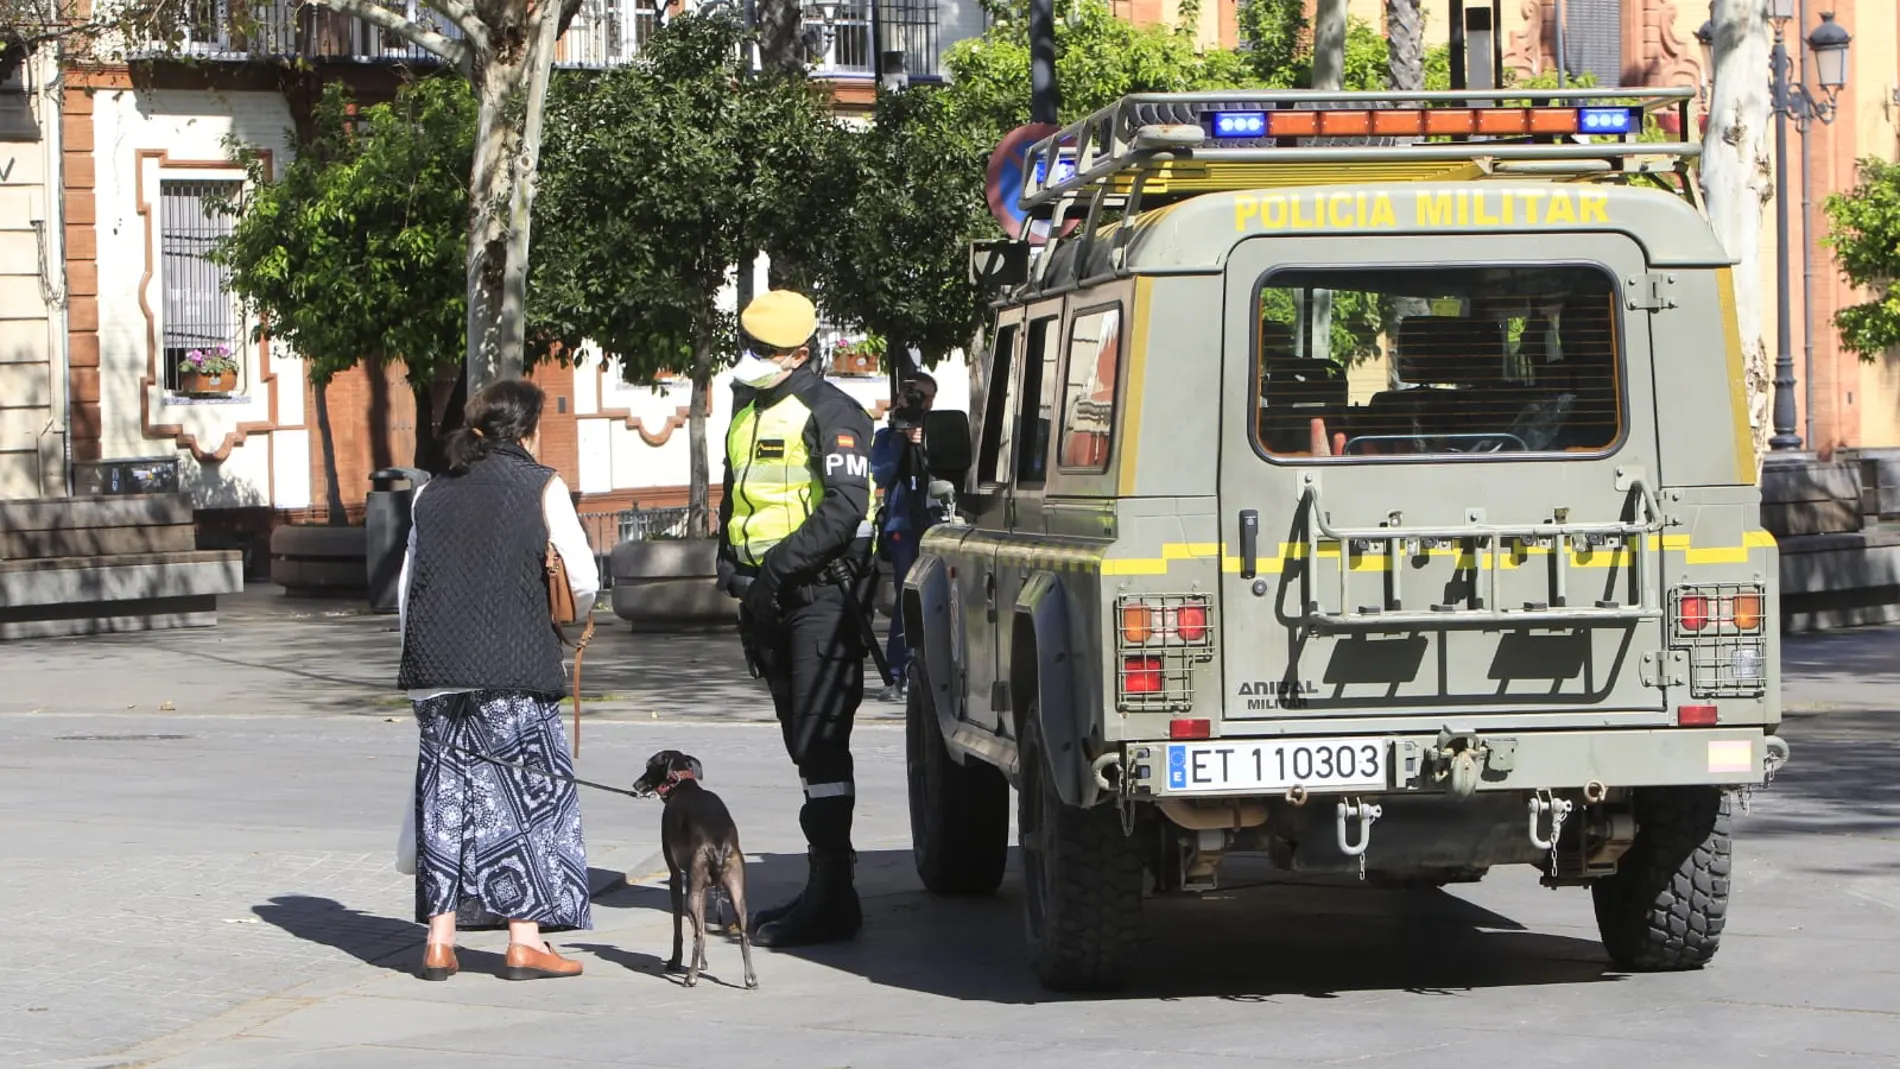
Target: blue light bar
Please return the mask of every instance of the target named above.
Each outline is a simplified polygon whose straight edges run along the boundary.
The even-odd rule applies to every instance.
[[[1033,167],[1034,182],[1043,185],[1058,185],[1074,177],[1076,172],[1076,165],[1073,158],[1065,157],[1059,157],[1055,168],[1056,176],[1054,180],[1049,182],[1044,182],[1045,166],[1043,158],[1038,154]]]
[[[1634,117],[1632,110],[1625,107],[1587,107],[1579,109],[1578,132],[1585,134],[1627,134],[1632,132]]]
[[[1267,114],[1263,111],[1218,111],[1211,113],[1213,135],[1218,138],[1255,138],[1267,136]]]

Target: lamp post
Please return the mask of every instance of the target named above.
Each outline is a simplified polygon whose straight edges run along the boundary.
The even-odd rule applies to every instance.
[[[1775,32],[1770,64],[1773,76],[1771,106],[1776,118],[1777,335],[1771,450],[1787,455],[1802,447],[1802,438],[1795,433],[1794,373],[1793,369],[1787,192],[1787,124],[1791,118],[1804,138],[1812,120],[1831,125],[1836,115],[1838,92],[1846,83],[1850,35],[1835,22],[1833,12],[1822,12],[1821,22],[1806,39],[1824,96],[1818,99],[1802,81],[1788,82],[1791,63],[1784,42],[1786,24],[1795,17],[1795,0],[1770,0],[1770,16]],[[1712,19],[1695,33],[1711,72],[1714,34]],[[1805,373],[1812,388],[1811,361]],[[1810,326],[1804,322],[1804,338],[1810,333]],[[1809,240],[1804,226],[1804,253]],[[1803,188],[1809,179],[1804,166]],[[1804,301],[1804,321],[1809,307]]]

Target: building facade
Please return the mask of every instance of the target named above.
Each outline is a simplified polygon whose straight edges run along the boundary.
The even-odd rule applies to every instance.
[[[344,80],[365,104],[393,97],[406,67],[433,62],[425,53],[353,19],[279,0],[234,23],[223,0],[194,0],[181,56],[155,55],[126,64],[68,64],[63,70],[39,53],[17,79],[33,122],[1,129],[0,178],[0,498],[17,499],[87,492],[101,482],[101,467],[172,465],[196,505],[204,544],[263,546],[278,523],[327,519],[325,469],[312,389],[297,354],[253,334],[208,252],[232,223],[210,206],[247,180],[232,143],[258,147],[279,174],[326,81]],[[532,375],[549,393],[543,452],[593,511],[685,504],[687,492],[689,386],[681,380],[650,388],[625,384],[613,362],[592,359],[573,367],[538,368]],[[336,470],[347,511],[358,516],[373,470],[412,463],[417,421],[411,393],[399,368],[355,370],[334,380],[327,393]],[[984,28],[976,0],[881,0],[879,35],[887,50],[901,50],[912,82],[937,78],[944,50]],[[862,111],[874,97],[868,0],[814,4],[807,16],[821,58],[815,74],[830,83],[840,112]],[[660,21],[647,0],[589,0],[559,46],[559,66],[600,68],[627,62]],[[873,367],[845,366],[833,377],[877,415],[887,406],[886,379]],[[214,382],[190,374],[189,354],[230,352],[238,364],[235,374]],[[723,439],[729,392],[723,375],[714,383],[707,433],[714,450]],[[967,376],[954,369],[943,375],[945,404],[959,405]]]

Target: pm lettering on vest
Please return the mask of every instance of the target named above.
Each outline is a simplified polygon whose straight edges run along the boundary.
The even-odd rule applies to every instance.
[[[860,478],[868,478],[868,457],[858,454],[847,455],[836,453],[827,453],[824,459],[826,477],[829,477],[841,469],[849,476]]]

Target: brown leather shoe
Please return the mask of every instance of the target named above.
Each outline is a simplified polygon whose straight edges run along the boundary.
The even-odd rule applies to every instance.
[[[459,966],[453,945],[432,942],[427,944],[420,975],[422,979],[433,981],[444,981],[459,970]]]
[[[581,962],[563,958],[552,950],[551,946],[544,950],[513,942],[508,945],[503,973],[504,978],[512,980],[525,980],[537,978],[575,976],[582,972]]]

